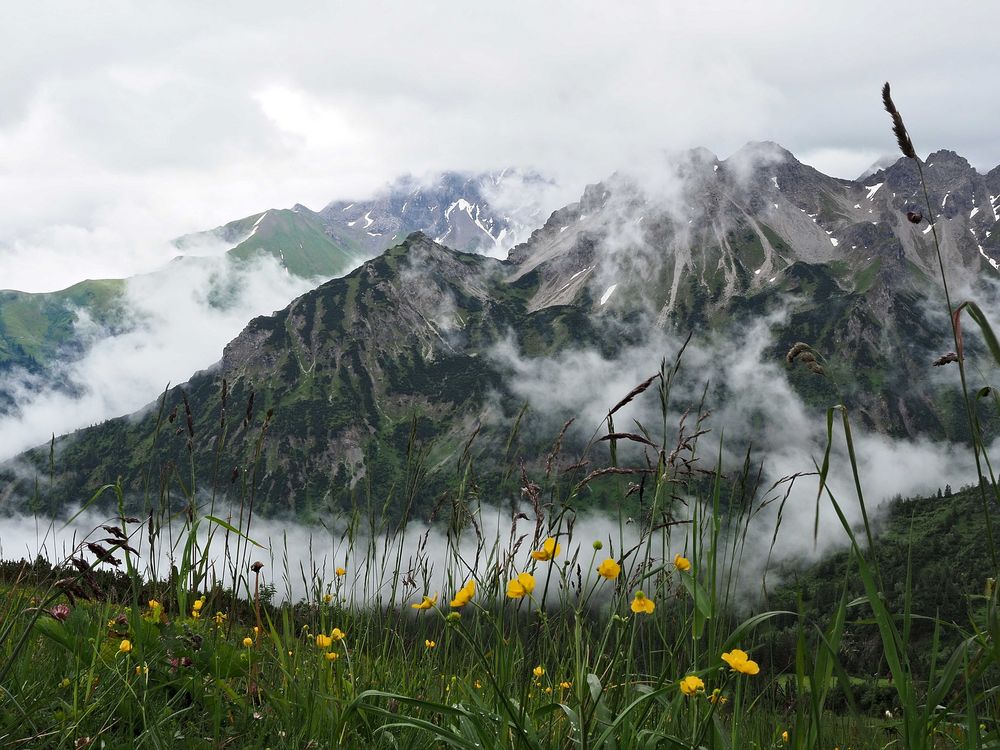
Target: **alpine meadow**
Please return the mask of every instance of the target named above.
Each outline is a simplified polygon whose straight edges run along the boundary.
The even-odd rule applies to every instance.
[[[572,193],[542,167],[435,169],[370,188],[358,183],[321,208],[273,208],[169,240],[154,263],[121,266],[120,275],[0,294],[0,748],[454,748],[462,750],[1000,749],[1000,488],[996,474],[1000,357],[1000,165],[984,173],[952,149],[923,153],[918,118],[903,120],[909,101],[885,85],[865,92],[892,154],[853,179],[830,176],[776,143],[753,140],[722,158],[702,147],[660,152]],[[285,94],[281,106],[323,126],[290,139],[338,138],[360,152],[368,142],[337,117]],[[424,127],[408,124],[406,102],[385,92],[386,112],[402,147]],[[267,179],[263,155],[253,175],[238,168],[234,184]],[[123,68],[115,73],[139,92],[150,82]],[[181,166],[154,173],[157,181],[183,178]],[[456,110],[453,137],[473,121]],[[249,37],[267,55],[268,35]],[[433,106],[451,112],[437,88]]]

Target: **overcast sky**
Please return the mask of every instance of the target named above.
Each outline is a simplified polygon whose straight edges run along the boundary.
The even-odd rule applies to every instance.
[[[703,145],[724,157],[749,140],[777,140],[804,161],[837,176],[853,177],[894,146],[878,95],[881,82],[889,80],[919,151],[953,147],[983,171],[1000,162],[997,33],[1000,3],[744,2],[413,2],[259,3],[115,2],[5,3],[0,11],[1,79],[0,127],[0,288],[55,289],[84,278],[120,276],[151,269],[170,256],[167,238],[296,201],[317,209],[332,199],[365,194],[401,172],[531,166],[559,178],[568,193],[658,151]]]

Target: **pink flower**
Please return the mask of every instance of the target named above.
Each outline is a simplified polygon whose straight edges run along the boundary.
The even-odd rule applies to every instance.
[[[63,622],[69,617],[71,610],[67,604],[57,604],[47,611],[52,617],[61,622]]]

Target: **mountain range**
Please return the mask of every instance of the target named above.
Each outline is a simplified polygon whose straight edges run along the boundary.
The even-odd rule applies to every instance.
[[[807,342],[820,356],[821,369],[792,368],[784,375],[803,402],[821,409],[842,401],[865,429],[897,437],[963,438],[964,419],[957,389],[936,377],[930,361],[953,346],[941,295],[934,233],[954,288],[986,291],[1000,263],[1000,167],[982,175],[952,151],[935,151],[923,164],[932,211],[927,212],[914,161],[903,159],[854,181],[827,177],[775,144],[755,142],[724,161],[700,148],[587,187],[579,201],[555,211],[503,259],[469,252],[522,231],[468,198],[384,198],[376,204],[332,204],[322,211],[267,212],[215,230],[238,253],[249,253],[273,224],[300,241],[260,246],[283,261],[320,269],[324,242],[345,252],[332,263],[365,256],[381,244],[395,244],[345,275],[321,284],[276,313],[255,318],[225,348],[217,365],[170,389],[146,409],[57,439],[52,447],[58,468],[37,507],[57,513],[119,477],[133,506],[151,481],[190,463],[200,476],[252,481],[259,512],[312,519],[365,493],[393,508],[405,500],[404,486],[416,442],[425,447],[426,507],[475,434],[480,457],[501,455],[524,398],[504,351],[528,361],[557,364],[566,352],[593,351],[611,361],[628,347],[655,346],[664,336],[739,337],[756,321],[770,321],[764,355],[777,363],[796,342]],[[3,506],[24,505],[49,467],[49,445],[6,463],[0,472]],[[521,451],[537,456],[551,444],[552,434],[522,430]],[[621,382],[622,395],[635,383]]]
[[[201,255],[222,253],[234,269],[247,269],[260,259],[274,259],[288,275],[318,282],[347,272],[413,231],[422,231],[464,252],[505,253],[538,222],[539,207],[530,203],[495,209],[490,203],[509,192],[510,184],[545,184],[541,176],[507,170],[496,173],[443,173],[431,179],[399,178],[367,200],[335,201],[316,213],[299,204],[290,209],[270,209],[204,232],[182,236],[172,243],[178,254],[164,271],[154,271],[140,280],[145,288],[156,287],[167,272],[177,273],[179,266],[191,266],[191,273],[210,273]],[[138,320],[128,298],[128,286],[137,279],[86,280],[60,291],[38,294],[0,289],[0,414],[18,411],[14,385],[32,390],[59,389],[72,393],[79,386],[60,377],[65,365],[81,359],[96,341],[134,330]],[[210,304],[226,306],[226,294],[216,293]]]

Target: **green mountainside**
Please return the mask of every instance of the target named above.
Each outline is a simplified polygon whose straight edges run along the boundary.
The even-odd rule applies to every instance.
[[[682,189],[668,199],[622,177],[587,188],[579,202],[558,210],[504,261],[451,250],[418,233],[341,278],[320,285],[274,315],[255,318],[225,349],[218,366],[167,392],[161,404],[56,440],[57,471],[37,503],[54,513],[88,498],[95,488],[121,477],[131,504],[150,501],[149,489],[193,462],[201,488],[232,475],[251,485],[257,511],[313,519],[362,495],[389,511],[403,501],[432,506],[473,433],[484,465],[506,457],[506,440],[523,404],[516,377],[496,351],[505,347],[528,361],[555,368],[563,354],[591,350],[610,360],[628,346],[653,346],[664,334],[711,344],[714,337],[740,337],[763,317],[771,321],[766,360],[781,362],[795,342],[807,342],[820,356],[822,375],[797,364],[786,372],[794,391],[820,415],[832,404],[846,403],[860,426],[889,436],[964,440],[967,430],[957,388],[929,364],[953,345],[935,276],[935,259],[925,226],[906,220],[915,192],[911,167],[901,162],[860,183],[826,177],[772,144],[757,144],[723,162],[701,150],[682,158],[675,178]],[[950,272],[963,281],[994,273],[988,249],[975,246],[984,211],[964,210],[992,187],[959,156],[940,151],[927,169],[933,198],[944,193],[955,212],[934,218]],[[307,259],[311,223],[295,211],[263,213],[228,228],[251,253],[256,232],[274,230],[280,256]],[[28,502],[38,477],[49,474],[48,446],[9,461],[0,471],[0,496],[14,508]],[[540,458],[555,436],[532,421],[529,411],[516,451],[529,460]],[[415,448],[423,452],[419,499],[401,492]],[[650,372],[666,352],[649,349]],[[724,376],[712,398],[725,403]],[[698,381],[721,380],[710,372],[693,374]],[[281,248],[300,239],[300,254]],[[724,372],[728,365],[723,352],[714,366]],[[973,357],[978,347],[970,335],[966,352]],[[746,419],[761,420],[749,403]]]
[[[121,280],[87,280],[57,292],[34,294],[0,289],[0,380],[17,368],[31,375],[41,375],[52,362],[61,359],[72,359],[80,354],[87,344],[78,327],[81,312],[85,314],[98,330],[113,330],[125,324],[126,317],[122,299],[125,282]],[[6,391],[0,387],[0,412],[10,405],[5,403]]]

